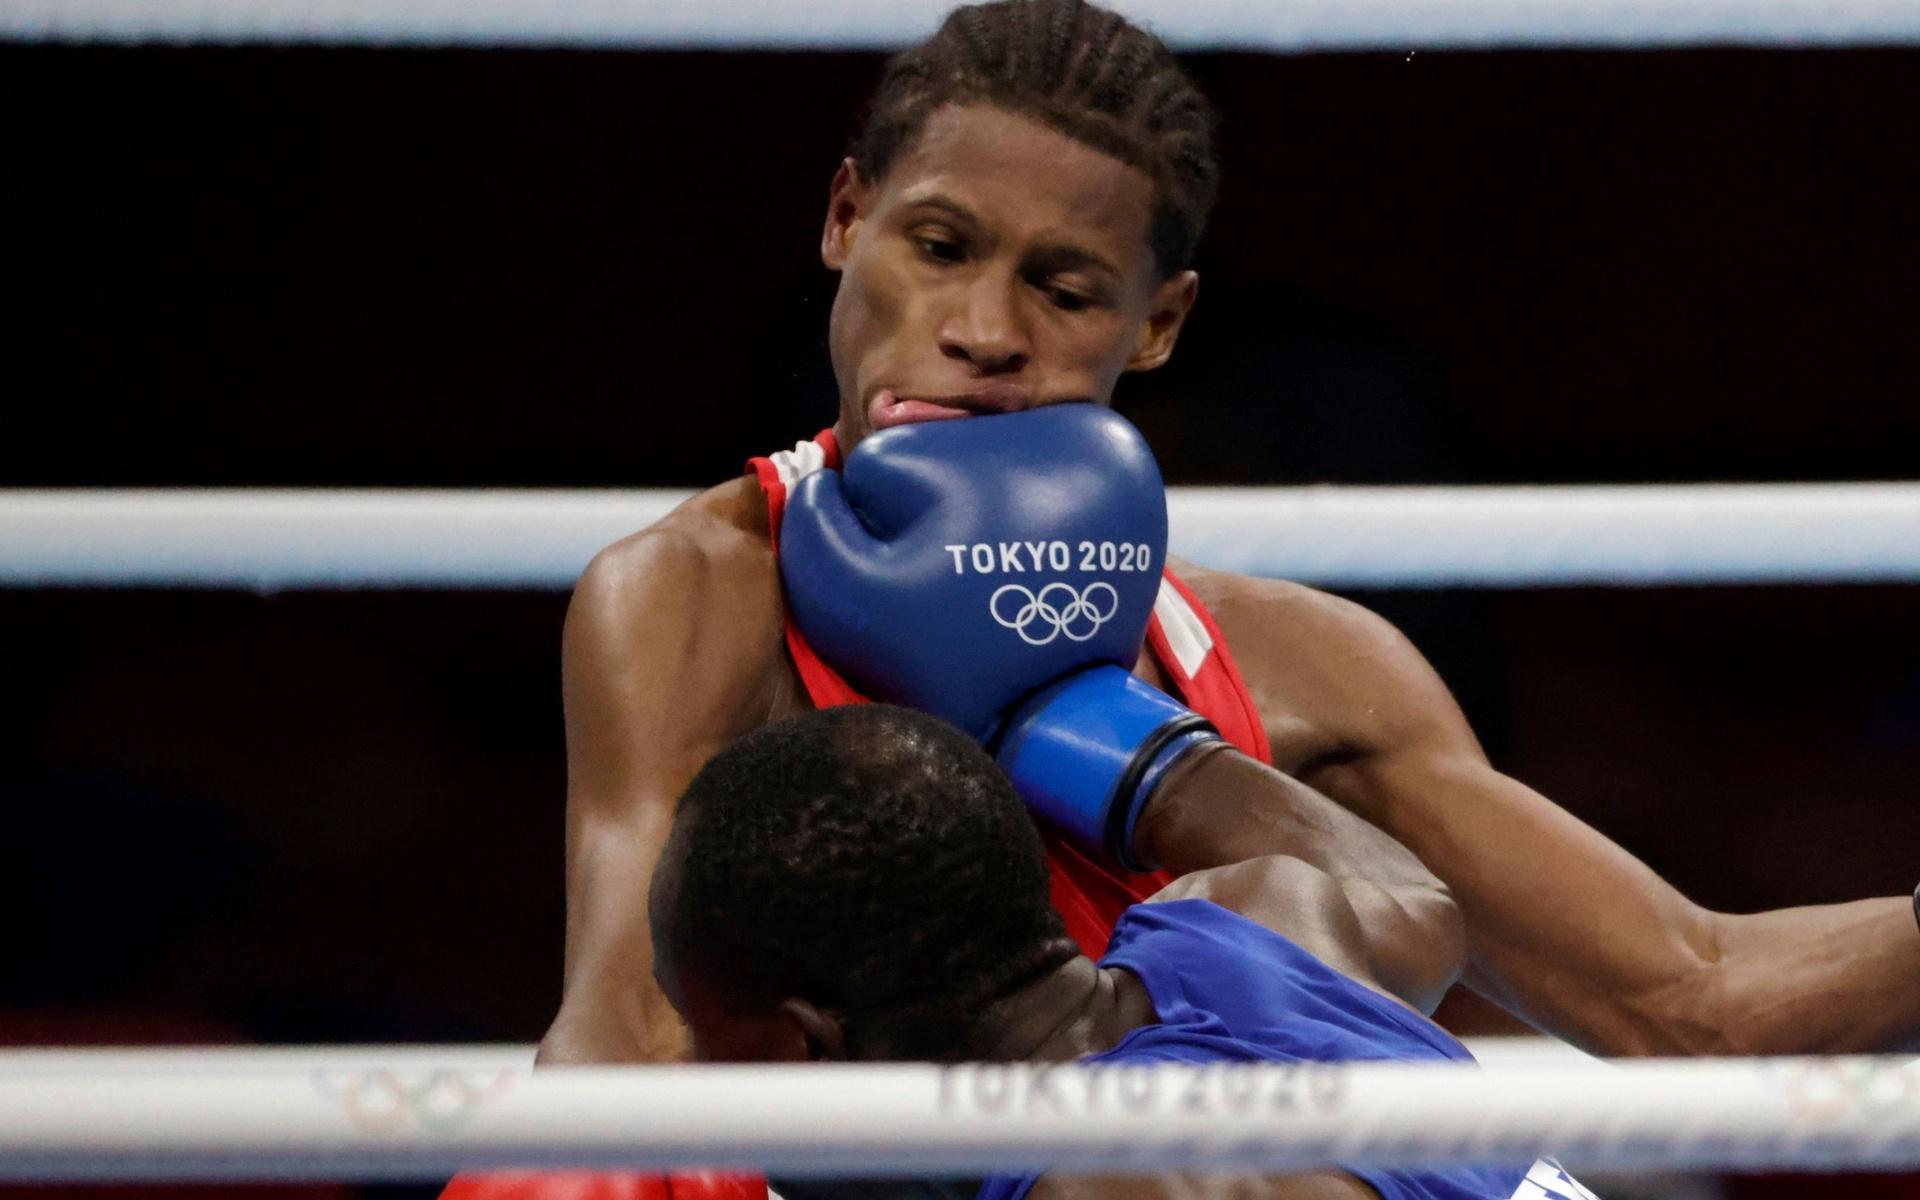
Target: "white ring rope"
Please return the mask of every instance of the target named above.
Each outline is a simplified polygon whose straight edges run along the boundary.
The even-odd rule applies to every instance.
[[[437,0],[7,0],[0,4],[0,38],[186,42],[275,42],[538,46],[875,49],[897,47],[928,35],[952,4],[949,0],[747,0],[725,3],[695,0]],[[1351,0],[1338,4],[1294,4],[1268,0],[1115,0],[1114,7],[1147,23],[1176,49],[1235,48],[1286,51],[1512,46],[1819,45],[1920,43],[1920,9],[1906,0],[1379,0]]]
[[[1171,550],[1204,566],[1338,587],[1371,587],[1849,583],[1920,581],[1920,484],[1851,484],[1386,488],[1170,489]],[[0,490],[0,585],[238,587],[265,590],[318,587],[568,587],[598,549],[662,517],[687,493],[654,491],[488,491]]]
[[[537,1072],[511,1065],[432,1066],[414,1056],[387,1066],[139,1071],[19,1066],[34,1051],[0,1055],[0,1179],[24,1180],[336,1178],[439,1179],[459,1169],[495,1167],[730,1167],[790,1174],[911,1175],[1021,1169],[1148,1171],[1206,1168],[1273,1171],[1556,1156],[1578,1169],[1912,1168],[1920,1165],[1920,1059],[1870,1058],[1643,1061],[1597,1066],[1364,1063],[1287,1067],[1262,1064],[1098,1068],[1018,1065],[567,1068]]]
[[[469,1073],[533,1067],[536,1051],[535,1044],[481,1043],[477,1044],[377,1044],[317,1046],[163,1046],[0,1049],[0,1079],[44,1075],[114,1076],[167,1074],[226,1075],[301,1074],[319,1070],[335,1071],[380,1068],[451,1069]],[[1564,1042],[1546,1035],[1469,1037],[1463,1040],[1479,1063],[1492,1066],[1526,1065],[1571,1068],[1607,1065]]]

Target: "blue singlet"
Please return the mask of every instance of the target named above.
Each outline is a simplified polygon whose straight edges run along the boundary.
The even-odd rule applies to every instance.
[[[1160,1020],[1132,1031],[1110,1050],[1081,1060],[1089,1064],[1153,1062],[1336,1062],[1366,1060],[1472,1060],[1467,1048],[1432,1021],[1337,972],[1275,932],[1208,901],[1191,899],[1136,905],[1122,914],[1101,967],[1122,967],[1142,980]],[[1591,1194],[1548,1159],[1529,1168],[1458,1165],[1418,1170],[1348,1169],[1388,1200],[1592,1200]],[[976,1200],[1022,1200],[1038,1175],[991,1175],[980,1188]]]

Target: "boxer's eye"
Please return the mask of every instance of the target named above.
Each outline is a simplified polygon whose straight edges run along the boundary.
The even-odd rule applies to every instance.
[[[1035,272],[1027,275],[1027,283],[1045,297],[1056,309],[1066,312],[1079,312],[1103,303],[1103,296],[1096,288],[1090,288],[1079,282],[1074,277]]]
[[[965,247],[953,239],[933,234],[917,234],[914,239],[922,254],[930,260],[943,263],[956,263],[965,259]]]
[[[1077,312],[1091,307],[1097,302],[1095,298],[1074,290],[1055,286],[1045,289],[1050,302],[1056,307],[1064,311]]]

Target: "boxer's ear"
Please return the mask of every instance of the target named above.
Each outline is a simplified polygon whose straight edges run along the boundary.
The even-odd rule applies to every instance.
[[[1198,277],[1196,272],[1187,269],[1170,277],[1155,289],[1147,317],[1141,324],[1135,349],[1126,366],[1127,372],[1157,369],[1169,359],[1185,320],[1197,299]]]
[[[842,161],[830,185],[828,207],[822,235],[821,252],[823,264],[833,271],[840,271],[849,257],[854,240],[867,214],[874,190],[861,174],[854,160],[849,157]]]
[[[789,998],[781,1003],[780,1008],[783,1014],[794,1023],[804,1041],[808,1061],[844,1062],[848,1058],[844,1025],[839,1015],[817,1007],[810,1002],[799,998]]]

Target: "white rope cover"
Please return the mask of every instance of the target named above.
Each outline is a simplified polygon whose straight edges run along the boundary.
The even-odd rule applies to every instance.
[[[1203,566],[1340,587],[1503,587],[1587,585],[1850,583],[1920,581],[1920,484],[1802,484],[1631,487],[1170,489],[1171,550]],[[240,587],[244,588],[569,587],[596,550],[664,516],[686,493],[653,491],[0,491],[0,585]]]
[[[218,1066],[145,1072],[20,1064],[34,1052],[0,1054],[0,1178],[15,1180],[441,1179],[459,1169],[513,1166],[735,1167],[789,1174],[904,1175],[1024,1169],[1147,1171],[1206,1168],[1273,1171],[1469,1160],[1526,1162],[1552,1155],[1578,1169],[1905,1168],[1920,1166],[1920,1059],[1875,1058],[1643,1061],[1602,1068],[1403,1063],[1101,1067],[1009,1065],[575,1068],[534,1072],[517,1066],[431,1067],[417,1058],[298,1071]]]
[[[890,48],[925,37],[953,4],[948,0],[729,0],[253,0],[0,0],[0,36],[23,39],[195,42],[284,42],[631,47],[795,48]],[[1144,21],[1176,48],[1243,48],[1284,51],[1512,46],[1809,45],[1912,44],[1920,40],[1920,9],[1907,0],[1406,0],[1347,0],[1339,4],[1298,4],[1272,0],[1114,0],[1113,7]]]
[[[0,1079],[33,1076],[89,1076],[215,1074],[304,1074],[319,1071],[426,1068],[483,1074],[503,1068],[526,1069],[533,1067],[537,1047],[530,1043],[482,1043],[478,1044],[379,1044],[312,1046],[270,1046],[89,1047],[0,1050]],[[1469,1037],[1463,1040],[1477,1061],[1492,1066],[1600,1067],[1608,1064],[1564,1042],[1545,1035]]]

